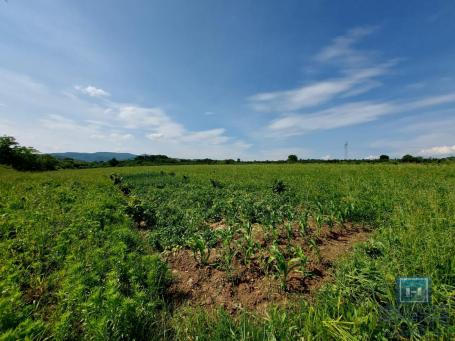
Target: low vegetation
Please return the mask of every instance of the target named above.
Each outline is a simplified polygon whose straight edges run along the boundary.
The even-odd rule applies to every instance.
[[[301,164],[294,162],[283,165],[235,165],[136,167],[125,167],[34,173],[22,173],[0,167],[0,330],[3,339],[39,338],[78,339],[195,339],[201,340],[326,339],[360,340],[385,339],[449,338],[454,335],[455,247],[455,170],[452,164],[428,165],[379,163],[358,165]],[[395,295],[395,277],[421,275],[431,277],[433,285],[432,305],[397,305]]]

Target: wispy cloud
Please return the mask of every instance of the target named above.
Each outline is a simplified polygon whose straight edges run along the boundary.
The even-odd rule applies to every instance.
[[[371,54],[354,48],[354,45],[364,38],[378,30],[378,26],[363,26],[361,27],[356,27],[350,30],[344,35],[339,36],[334,39],[331,44],[322,49],[314,58],[319,62],[326,62],[334,60],[342,61],[345,64],[351,66],[366,62]]]
[[[345,97],[352,97],[366,92],[382,84],[373,80],[376,77],[386,74],[391,67],[398,61],[391,61],[377,66],[349,71],[345,77],[320,81],[294,89],[284,91],[261,93],[250,97],[249,100],[255,110],[267,112],[294,111],[323,104],[332,100],[338,96]]]
[[[455,103],[455,93],[448,93],[411,100],[355,100],[356,96],[362,95],[384,84],[380,78],[392,72],[394,68],[403,59],[391,59],[384,62],[377,62],[377,54],[367,51],[360,50],[356,46],[360,41],[378,30],[378,27],[368,26],[350,29],[345,35],[337,37],[327,46],[322,49],[313,59],[318,65],[329,64],[338,68],[339,77],[319,80],[309,83],[297,88],[281,91],[260,93],[247,98],[255,110],[275,114],[275,118],[268,123],[263,132],[263,136],[284,138],[316,131],[320,131],[350,126],[374,121],[388,115],[393,115],[433,108],[443,105]]]
[[[317,53],[313,60],[317,62],[316,68],[328,63],[337,67],[340,76],[311,82],[296,88],[279,91],[258,93],[247,99],[255,111],[270,112],[285,112],[296,111],[325,104],[334,100],[357,96],[367,92],[382,85],[378,78],[389,73],[394,66],[402,60],[394,59],[383,62],[374,62],[373,53],[356,49],[354,45],[363,38],[375,32],[378,28],[371,26],[352,28],[345,35],[337,37],[327,46]]]
[[[374,102],[370,101],[354,102],[339,105],[323,110],[311,113],[301,114],[291,114],[285,115],[271,122],[268,126],[268,130],[272,135],[287,136],[298,135],[317,130],[326,130],[368,122],[375,120],[382,116],[415,110],[429,108],[444,104],[455,103],[455,93],[445,95],[426,97],[428,98],[405,102]]]
[[[432,156],[451,155],[455,155],[455,145],[451,145],[453,146],[435,146],[433,147],[420,150],[419,155],[426,156]]]
[[[14,116],[14,121],[1,126],[3,132],[17,137],[21,143],[34,146],[43,152],[58,151],[98,151],[102,150],[127,151],[138,153],[159,153],[177,157],[194,158],[210,157],[215,158],[241,157],[250,148],[249,144],[237,138],[231,137],[224,128],[219,127],[203,130],[191,130],[187,128],[164,109],[157,106],[143,106],[132,103],[122,103],[106,97],[107,91],[102,89],[90,89],[81,87],[75,91],[57,91],[27,76],[0,69],[0,101],[13,109],[6,111],[6,107],[0,107],[0,116],[6,118]],[[103,101],[91,101],[83,94],[102,97]],[[28,98],[24,103],[23,98]]]
[[[404,117],[383,128],[388,130],[392,137],[375,140],[368,146],[378,150],[382,153],[386,150],[395,156],[400,157],[406,154],[425,156],[439,156],[444,155],[440,152],[451,151],[447,147],[452,147],[455,143],[455,137],[453,133],[455,130],[455,109],[434,110],[421,114]]]
[[[89,85],[90,86],[83,87],[79,86],[75,86],[75,89],[83,93],[92,97],[109,97],[110,95],[108,92],[100,88],[97,88],[93,86]]]
[[[368,122],[376,119],[381,116],[392,113],[396,110],[395,106],[391,103],[358,102],[354,102],[333,107],[329,109],[313,113],[303,115],[295,114],[286,115],[276,120],[269,124],[268,129],[273,135],[288,136],[299,135],[311,131],[332,129],[350,125]]]

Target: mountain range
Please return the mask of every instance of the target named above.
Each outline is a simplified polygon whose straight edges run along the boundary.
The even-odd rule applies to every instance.
[[[102,161],[106,161],[110,160],[114,158],[120,161],[132,159],[136,157],[137,155],[129,153],[104,152],[85,153],[75,152],[64,152],[62,153],[51,153],[49,154],[59,159],[70,158],[76,160],[90,162]]]

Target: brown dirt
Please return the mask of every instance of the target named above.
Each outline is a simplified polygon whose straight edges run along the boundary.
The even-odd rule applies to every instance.
[[[213,309],[222,307],[234,314],[242,309],[253,310],[263,312],[269,304],[287,304],[302,296],[309,298],[325,283],[331,280],[331,269],[333,262],[348,253],[354,244],[366,241],[371,233],[368,229],[358,226],[347,225],[335,227],[331,230],[324,226],[316,238],[314,228],[312,228],[308,237],[303,238],[295,233],[292,244],[301,246],[309,260],[307,267],[308,274],[306,276],[298,272],[291,272],[288,279],[288,289],[285,293],[280,287],[279,280],[273,274],[272,269],[267,270],[265,259],[269,256],[267,252],[268,243],[262,234],[260,225],[253,228],[253,237],[261,246],[249,265],[245,266],[236,257],[233,262],[232,270],[228,272],[220,266],[221,262],[220,256],[221,250],[217,248],[212,252],[208,265],[200,265],[195,259],[191,251],[184,249],[171,252],[164,255],[172,271],[173,281],[169,289],[170,296],[175,306],[186,304]],[[320,258],[308,246],[309,235],[316,239],[320,250]],[[281,249],[285,249],[286,239],[284,235],[278,238]],[[223,228],[223,224],[218,224],[212,228]]]

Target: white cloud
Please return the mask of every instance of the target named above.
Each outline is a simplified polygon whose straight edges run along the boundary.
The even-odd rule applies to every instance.
[[[455,131],[455,109],[446,109],[442,110],[426,112],[423,114],[405,117],[395,121],[382,128],[395,136],[393,138],[379,139],[369,144],[369,147],[380,150],[380,153],[385,153],[400,157],[407,154],[426,156],[435,156],[442,155],[435,153],[439,149],[431,150],[435,146],[453,146],[455,140],[453,132]],[[443,148],[438,151],[446,150]]]
[[[294,111],[309,107],[320,105],[330,101],[338,97],[350,97],[359,95],[377,87],[383,84],[373,78],[385,75],[389,72],[390,68],[398,63],[398,60],[392,60],[385,63],[374,66],[352,70],[345,70],[346,75],[344,77],[320,81],[294,89],[282,91],[261,93],[254,95],[248,98],[254,109],[258,111],[270,112],[289,111]]]
[[[93,86],[90,85],[86,87],[76,86],[75,85],[75,89],[83,93],[92,97],[109,97],[110,95],[108,92],[100,88],[97,88]]]
[[[420,150],[419,155],[426,156],[432,156],[451,155],[455,155],[455,145],[450,146],[446,145],[447,146],[437,146]]]
[[[353,48],[355,44],[365,37],[370,35],[376,31],[379,27],[367,26],[357,27],[350,30],[344,35],[336,37],[329,46],[324,48],[316,55],[315,59],[320,62],[326,62],[337,59],[349,65],[355,65],[367,61],[368,57],[366,53],[357,50]]]
[[[270,131],[276,134],[287,136],[298,135],[306,132],[318,130],[324,130],[368,122],[376,119],[381,116],[394,112],[394,105],[389,103],[359,102],[355,102],[333,107],[329,109],[309,114],[303,115],[293,114],[282,117],[272,122],[268,127]]]
[[[420,109],[430,108],[439,105],[446,104],[455,102],[455,93],[445,95],[428,97],[423,99],[407,102],[373,102],[367,101],[346,103],[323,110],[311,113],[303,114],[287,114],[271,122],[267,128],[274,136],[290,136],[303,134],[310,131],[331,129],[363,123],[369,122],[377,119],[381,116]]]
[[[67,92],[57,91],[27,76],[0,69],[0,102],[5,103],[11,110],[0,106],[0,127],[3,133],[17,137],[20,143],[33,146],[42,152],[75,151],[87,152],[102,151],[128,151],[133,153],[164,154],[175,157],[190,158],[235,158],[244,156],[251,145],[239,139],[229,136],[225,129],[220,127],[202,130],[190,130],[176,120],[162,108],[120,103],[108,98],[95,103],[80,95],[80,91]]]
[[[377,27],[361,27],[350,30],[346,35],[335,38],[333,42],[316,55],[315,59],[319,62],[335,62],[344,76],[325,80],[321,80],[293,89],[281,91],[260,93],[252,96],[248,99],[255,110],[275,113],[280,115],[269,123],[265,132],[265,136],[285,137],[303,134],[311,131],[326,130],[374,121],[383,116],[387,115],[420,110],[436,106],[455,102],[455,93],[428,97],[412,101],[361,101],[343,102],[342,100],[360,95],[383,84],[377,78],[385,75],[401,60],[393,59],[386,62],[373,64],[369,54],[355,49],[354,44],[375,31]],[[364,61],[355,63],[350,63],[359,58]],[[322,108],[308,111],[310,107]],[[331,102],[332,106],[327,107]]]

